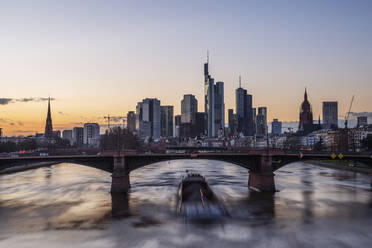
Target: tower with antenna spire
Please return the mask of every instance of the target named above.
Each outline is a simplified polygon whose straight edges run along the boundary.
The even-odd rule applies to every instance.
[[[204,64],[204,93],[205,99],[204,97],[205,103],[205,133],[208,137],[213,138],[219,135],[224,135],[225,122],[224,109],[225,108],[224,103],[224,83],[220,82],[214,83],[214,80],[209,73],[209,51],[207,51],[207,60]]]
[[[53,133],[52,120],[51,115],[50,100],[50,96],[48,99],[48,109],[46,121],[44,136],[47,138],[51,138],[53,137]]]
[[[239,76],[239,88],[236,89],[235,93],[236,109],[237,131],[239,133],[243,133],[244,136],[253,136],[255,132],[253,113],[252,100],[252,95],[248,94],[246,90],[241,87],[241,76]]]
[[[209,51],[207,51],[207,60],[205,64],[204,65],[204,80],[205,112],[205,134],[209,137],[215,137],[215,130],[214,115],[215,117],[214,107],[215,103],[214,102],[214,80],[209,73]]]

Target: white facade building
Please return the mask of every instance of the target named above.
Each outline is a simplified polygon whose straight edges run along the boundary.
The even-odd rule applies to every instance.
[[[85,123],[84,126],[83,142],[85,146],[92,147],[97,147],[99,146],[100,136],[100,127],[98,123]]]

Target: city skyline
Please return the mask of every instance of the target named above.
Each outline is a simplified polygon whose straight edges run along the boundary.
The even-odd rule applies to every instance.
[[[372,5],[369,1],[360,1],[354,4],[341,0],[336,6],[331,1],[315,1],[304,4],[294,2],[290,5],[274,3],[239,2],[232,4],[218,2],[200,3],[196,2],[177,4],[163,2],[158,5],[134,3],[123,4],[111,2],[107,5],[94,0],[89,4],[68,2],[63,6],[59,3],[36,1],[32,3],[18,4],[6,1],[2,7],[5,11],[2,17],[1,28],[3,55],[0,59],[1,69],[2,93],[0,97],[0,124],[5,135],[26,135],[44,131],[45,123],[46,103],[44,99],[49,95],[54,99],[52,103],[53,127],[57,130],[68,129],[86,122],[106,123],[103,117],[108,114],[120,116],[134,110],[138,101],[145,98],[159,98],[164,105],[173,105],[175,114],[181,114],[181,100],[184,94],[194,94],[198,102],[198,109],[204,109],[202,65],[205,60],[206,49],[210,50],[210,72],[217,81],[224,81],[225,120],[227,124],[227,109],[235,109],[234,91],[238,86],[238,76],[242,75],[242,86],[253,98],[253,107],[266,106],[268,110],[268,122],[277,117],[282,122],[298,121],[298,110],[305,86],[307,88],[315,119],[322,114],[322,101],[338,101],[339,115],[344,116],[352,96],[357,95],[351,112],[372,112],[369,94],[371,55],[372,45],[369,15]],[[141,16],[145,14],[152,18],[142,21]],[[62,7],[67,10],[62,15],[57,12]],[[204,13],[207,7],[212,13]],[[275,31],[279,26],[282,32]],[[225,37],[218,39],[223,32]],[[193,20],[188,18],[192,12]]]

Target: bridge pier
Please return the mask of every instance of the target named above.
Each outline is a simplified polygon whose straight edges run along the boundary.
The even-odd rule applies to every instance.
[[[260,192],[274,192],[276,191],[274,178],[275,174],[273,173],[272,166],[272,157],[267,155],[265,155],[261,157],[260,161],[258,161],[260,164],[259,169],[255,171],[249,171],[249,175],[248,184],[249,188]]]
[[[112,207],[112,216],[115,217],[123,217],[130,216],[129,196],[127,194],[111,193]]]
[[[114,167],[112,176],[111,193],[126,193],[129,191],[130,187],[129,171],[126,167],[125,162],[125,157],[123,156],[115,156],[114,159]]]

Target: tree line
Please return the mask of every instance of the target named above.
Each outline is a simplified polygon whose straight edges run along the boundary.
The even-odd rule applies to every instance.
[[[70,143],[69,140],[58,138],[53,140],[53,143],[38,143],[36,139],[34,138],[27,138],[19,142],[9,141],[4,142],[0,142],[0,153],[6,153],[24,151],[28,151],[35,150],[39,148],[63,148],[70,147]]]
[[[121,150],[127,149],[136,150],[142,148],[141,143],[136,135],[135,135],[127,129],[125,128],[117,127],[113,127],[106,131],[106,133],[101,137],[100,144],[101,149],[106,150],[117,150],[118,148]]]

